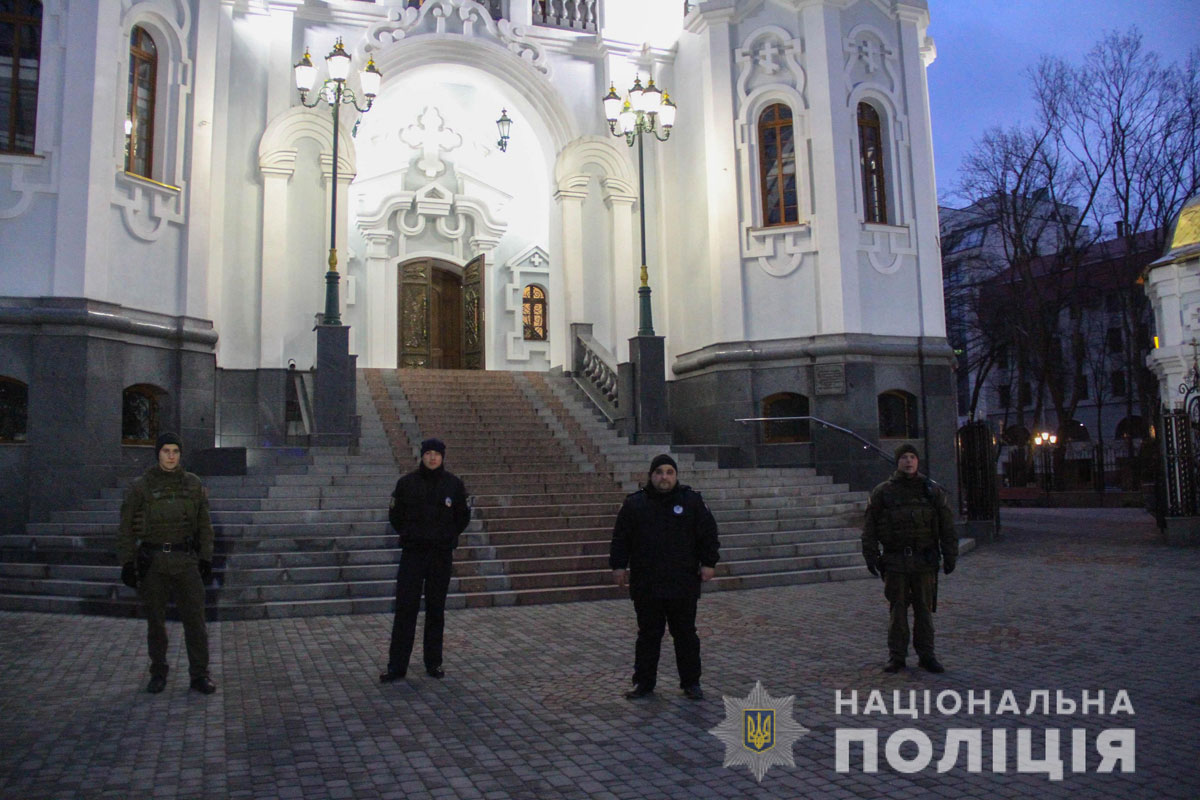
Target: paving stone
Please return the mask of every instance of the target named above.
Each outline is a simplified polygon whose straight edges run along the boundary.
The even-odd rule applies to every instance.
[[[966,556],[939,588],[938,651],[949,672],[936,676],[911,668],[896,676],[884,676],[886,610],[878,582],[823,583],[715,593],[701,599],[699,619],[708,701],[693,704],[677,692],[670,642],[664,642],[658,693],[650,702],[625,702],[636,626],[628,600],[448,611],[445,681],[429,680],[417,666],[403,684],[380,686],[376,678],[386,656],[391,614],[211,622],[212,671],[220,691],[208,698],[189,691],[181,628],[169,623],[171,672],[166,693],[146,695],[145,625],[141,620],[0,611],[0,797],[26,800],[109,797],[254,798],[630,798],[1072,798],[1194,798],[1200,796],[1200,766],[1192,753],[1200,732],[1194,665],[1200,660],[1200,550],[1164,547],[1147,515],[1135,510],[1087,511],[1004,510],[1005,537]],[[757,680],[775,697],[794,696],[794,718],[811,731],[793,745],[795,767],[771,767],[759,784],[745,767],[724,768],[724,745],[707,732],[724,720],[723,696],[744,698]],[[838,715],[833,693],[877,690],[922,691],[991,692],[993,706],[1008,688],[1022,701],[1020,715]],[[1024,713],[1031,690],[1128,692],[1135,715]],[[1062,729],[1063,781],[1015,771],[1015,730],[1034,729],[1034,758],[1041,756],[1046,728]],[[834,770],[837,727],[875,727],[880,741],[880,771],[864,774],[856,752],[849,774]],[[904,727],[926,733],[935,750],[931,766],[914,774],[897,773],[883,758],[886,738]],[[1137,737],[1136,773],[1097,774],[1096,736],[1109,727],[1132,727]],[[968,773],[964,760],[940,775],[935,768],[951,728],[977,728],[985,733],[984,772]],[[1009,772],[991,773],[990,734],[995,727],[1008,731]],[[1090,749],[1083,774],[1070,770],[1070,730],[1084,729]]]

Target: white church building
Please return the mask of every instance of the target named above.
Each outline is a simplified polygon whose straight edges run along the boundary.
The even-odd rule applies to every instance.
[[[8,501],[0,523],[10,529],[95,492],[129,464],[144,463],[152,432],[178,428],[189,448],[283,445],[288,433],[289,366],[302,373],[315,368],[332,233],[336,242],[338,313],[358,368],[421,367],[582,373],[588,360],[608,392],[646,320],[664,347],[664,408],[670,441],[732,464],[812,466],[860,489],[882,479],[889,467],[836,425],[890,451],[900,441],[916,441],[937,480],[955,485],[953,355],[946,343],[926,69],[935,57],[925,0],[106,0],[14,0],[0,12],[0,482]],[[605,118],[611,88],[621,102],[635,85],[646,90],[641,143]],[[350,66],[336,132],[325,87],[339,40]],[[293,68],[308,52],[316,74],[302,101]],[[647,321],[639,308],[644,262],[651,303]],[[789,423],[738,422],[773,416],[818,417]]]

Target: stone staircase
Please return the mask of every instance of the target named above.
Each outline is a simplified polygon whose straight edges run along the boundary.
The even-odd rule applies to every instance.
[[[399,474],[416,466],[419,439],[436,434],[447,442],[447,467],[462,477],[472,495],[473,518],[457,552],[449,607],[521,604],[621,597],[606,564],[614,516],[625,494],[645,480],[645,468],[660,446],[633,446],[610,430],[570,378],[539,373],[401,370],[360,370],[358,392],[363,434],[356,452],[333,448],[257,450],[247,476],[206,478],[217,536],[216,579],[208,591],[210,618],[235,619],[391,611],[399,549],[385,518],[388,498]],[[857,538],[865,497],[806,469],[722,469],[677,453],[682,480],[703,492],[721,527],[722,561],[708,591],[862,577]],[[121,585],[113,553],[120,501],[131,476],[79,509],[58,511],[49,522],[31,524],[23,535],[0,537],[0,609],[124,615],[137,614],[136,594]]]

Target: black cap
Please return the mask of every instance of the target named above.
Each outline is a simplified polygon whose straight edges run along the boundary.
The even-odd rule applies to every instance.
[[[916,447],[909,443],[905,443],[898,446],[894,451],[894,455],[897,462],[905,453],[910,453],[917,457],[920,461],[920,456]]]
[[[155,445],[156,455],[166,445],[173,444],[179,447],[182,452],[183,446],[182,441],[178,434],[171,432],[162,432],[156,439]]]
[[[649,472],[652,475],[657,468],[663,465],[670,465],[678,472],[678,466],[672,457],[667,454],[660,454],[653,459],[650,465]]]
[[[437,438],[429,438],[421,442],[421,452],[422,456],[429,451],[435,451],[444,456],[446,448],[444,442]]]

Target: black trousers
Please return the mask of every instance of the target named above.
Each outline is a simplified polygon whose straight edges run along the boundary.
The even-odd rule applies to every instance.
[[[151,676],[166,677],[170,668],[167,659],[168,641],[166,618],[168,601],[173,595],[183,628],[190,675],[193,679],[208,675],[209,654],[205,620],[205,589],[198,569],[196,556],[180,549],[167,553],[156,553],[147,574],[140,580],[138,589],[147,620],[147,636]]]
[[[932,571],[906,573],[889,570],[884,581],[884,595],[889,604],[888,646],[890,659],[903,660],[907,655],[910,633],[908,621],[908,607],[913,609],[912,645],[919,658],[935,658],[935,637],[932,611],[933,599],[937,581],[937,573]]]
[[[673,598],[633,597],[638,626],[638,634],[635,649],[635,667],[633,681],[637,685],[653,688],[656,684],[662,637],[668,625],[673,641],[681,688],[699,684],[701,673],[700,642],[695,625],[698,599],[694,598]]]
[[[402,550],[397,576],[395,611],[390,645],[388,671],[406,673],[413,646],[416,623],[423,593],[425,599],[425,613],[423,651],[425,667],[430,668],[442,665],[445,603],[452,569],[452,550],[420,549],[409,547]]]

